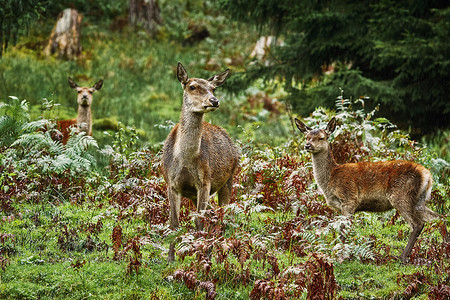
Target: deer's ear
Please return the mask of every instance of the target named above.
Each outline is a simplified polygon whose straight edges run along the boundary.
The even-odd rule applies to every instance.
[[[307,134],[308,132],[312,130],[312,129],[296,118],[295,117],[295,122],[297,127],[303,134]]]
[[[177,70],[177,77],[178,79],[183,85],[186,84],[189,79],[188,75],[185,69],[181,63],[179,62],[178,61]]]
[[[226,69],[226,70],[211,77],[207,80],[209,81],[215,86],[217,87],[223,84],[227,78],[229,74],[230,70],[228,69]]]
[[[334,116],[329,122],[327,125],[326,129],[325,130],[328,135],[332,134],[334,131],[336,127],[336,120]]]
[[[69,86],[74,89],[75,88],[79,87],[78,86],[72,79],[71,77],[68,77]]]
[[[100,80],[94,84],[93,88],[96,90],[100,90],[102,88],[103,84],[103,80],[102,79]]]

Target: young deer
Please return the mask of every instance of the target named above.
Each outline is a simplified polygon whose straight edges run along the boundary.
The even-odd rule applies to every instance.
[[[96,91],[101,89],[103,84],[103,80],[100,80],[91,87],[80,87],[68,76],[68,81],[71,88],[76,89],[78,94],[77,100],[78,104],[78,110],[77,119],[63,120],[58,121],[58,127],[63,135],[62,143],[66,144],[69,138],[70,132],[70,128],[76,126],[78,132],[84,131],[88,135],[92,135],[92,111],[91,107],[93,99],[93,95],[92,94]]]
[[[169,134],[163,147],[162,164],[162,170],[164,178],[168,186],[168,197],[170,205],[170,225],[172,229],[179,227],[179,220],[181,197],[186,197],[192,200],[198,212],[206,209],[209,198],[213,193],[218,192],[219,205],[229,204],[231,194],[233,175],[240,159],[240,151],[233,143],[226,131],[222,128],[203,121],[205,113],[215,111],[219,106],[219,100],[212,94],[216,88],[223,84],[229,73],[228,69],[207,79],[190,78],[182,64],[178,62],[177,71],[177,77],[183,88],[183,101],[180,121]],[[169,250],[168,261],[174,261],[174,244],[172,243]],[[196,224],[197,229],[201,229],[201,225],[197,219]]]
[[[339,165],[334,159],[328,139],[331,134],[335,130],[336,124],[335,117],[329,121],[325,130],[319,129],[312,129],[297,119],[294,119],[299,130],[306,135],[306,142],[305,149],[312,154],[314,178],[325,197],[327,204],[345,215],[351,215],[358,211],[381,212],[395,208],[408,223],[412,230],[406,247],[401,256],[402,263],[406,263],[413,247],[424,226],[424,222],[443,217],[425,206],[425,202],[430,198],[432,186],[432,176],[429,170],[418,164],[402,160],[382,162],[370,162],[350,163]],[[445,232],[445,240],[450,241],[449,235]]]

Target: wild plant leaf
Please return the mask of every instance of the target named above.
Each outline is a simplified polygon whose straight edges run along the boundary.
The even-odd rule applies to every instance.
[[[40,119],[40,120],[28,122],[23,125],[22,128],[22,132],[26,133],[33,132],[37,131],[39,129],[43,130],[52,123],[50,121],[46,119]]]

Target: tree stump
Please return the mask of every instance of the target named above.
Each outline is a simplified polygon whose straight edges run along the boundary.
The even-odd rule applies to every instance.
[[[255,58],[260,61],[264,63],[267,66],[269,62],[268,61],[269,56],[270,52],[270,49],[275,38],[272,36],[261,36],[256,43],[255,46],[250,55],[250,57]]]
[[[129,24],[133,26],[142,26],[149,34],[154,35],[157,33],[158,26],[162,25],[163,21],[160,13],[160,9],[157,0],[129,0]]]
[[[71,59],[80,54],[82,49],[81,44],[81,27],[82,15],[78,13],[75,9],[68,8],[59,14],[58,19],[52,31],[47,45],[44,50],[44,54],[48,56],[52,55],[56,53],[58,57],[62,58]]]

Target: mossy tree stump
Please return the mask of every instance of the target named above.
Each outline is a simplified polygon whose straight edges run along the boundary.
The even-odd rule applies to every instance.
[[[59,15],[56,23],[52,30],[48,43],[44,50],[44,54],[48,56],[55,54],[60,58],[72,59],[80,54],[82,49],[81,42],[81,28],[82,16],[74,9],[69,8],[62,11]]]
[[[158,27],[163,24],[163,20],[161,16],[160,11],[159,5],[157,0],[129,0],[129,15],[128,21],[130,25],[135,26],[142,26],[149,34],[153,36],[157,34]]]

